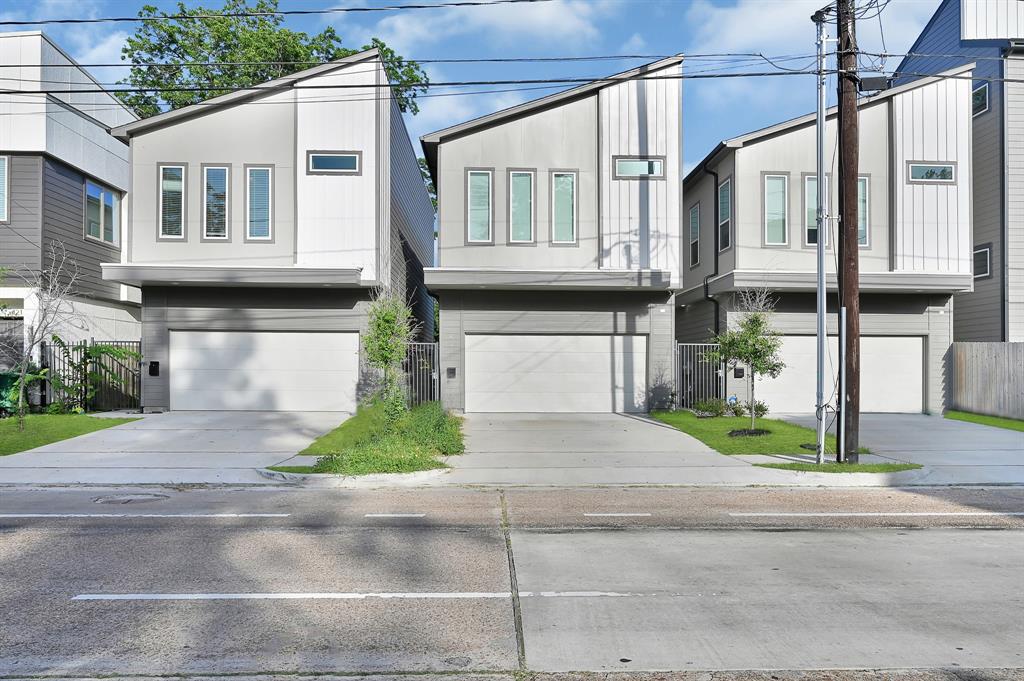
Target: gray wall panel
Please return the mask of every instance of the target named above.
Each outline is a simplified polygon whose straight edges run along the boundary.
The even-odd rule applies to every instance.
[[[0,268],[27,268],[35,271],[40,265],[42,157],[37,155],[9,155],[9,221],[0,223]],[[8,278],[7,285],[17,285],[16,281]]]

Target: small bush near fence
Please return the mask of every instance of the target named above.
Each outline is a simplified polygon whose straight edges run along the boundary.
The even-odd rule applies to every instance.
[[[750,403],[731,402],[718,398],[711,398],[697,401],[691,410],[700,418],[710,418],[726,416],[735,417],[741,417],[749,414]],[[754,402],[755,417],[761,418],[767,415],[768,409],[766,403],[759,401]]]

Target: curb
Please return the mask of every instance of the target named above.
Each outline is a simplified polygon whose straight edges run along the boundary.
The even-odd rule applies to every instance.
[[[360,476],[344,476],[330,473],[322,474],[313,473],[309,474],[288,473],[256,468],[258,474],[268,480],[288,484],[298,484],[305,488],[316,489],[357,489],[383,486],[390,487],[409,487],[441,482],[442,478],[450,473],[450,469],[439,469],[409,473],[371,474]]]

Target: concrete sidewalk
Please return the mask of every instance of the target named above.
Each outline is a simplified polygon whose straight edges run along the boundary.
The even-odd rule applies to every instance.
[[[117,414],[126,417],[141,416],[140,420],[62,441],[17,454],[0,457],[0,484],[281,484],[281,480],[265,477],[263,469],[291,458],[317,437],[341,424],[349,415],[335,412],[195,412],[181,411],[161,414]]]

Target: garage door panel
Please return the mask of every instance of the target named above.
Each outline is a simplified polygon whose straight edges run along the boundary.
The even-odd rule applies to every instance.
[[[358,379],[358,337],[357,333],[171,331],[169,370],[172,409],[185,410],[354,411],[356,404],[356,386]]]
[[[500,411],[515,412],[581,412],[644,411],[646,407],[646,338],[641,336],[467,335],[466,340],[466,410],[472,412]]]

